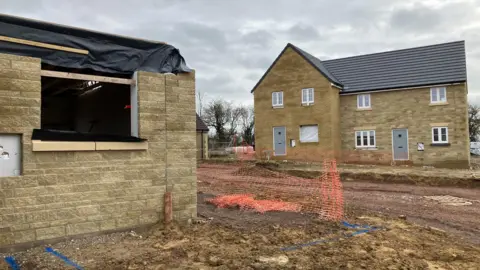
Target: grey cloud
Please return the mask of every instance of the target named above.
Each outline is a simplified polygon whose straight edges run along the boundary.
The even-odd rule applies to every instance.
[[[244,76],[245,79],[252,81],[256,82],[255,83],[260,80],[260,79],[264,73],[265,72],[251,72]]]
[[[430,5],[420,4],[416,4],[411,7],[396,9],[391,16],[390,21],[391,28],[403,31],[403,33],[423,33],[438,34],[458,30],[459,26],[473,22],[478,18],[477,9],[479,4],[474,4],[468,0],[464,2],[446,2],[442,5],[437,7]]]
[[[217,75],[211,78],[197,78],[197,91],[205,92],[208,96],[207,99],[222,98],[235,101],[240,101],[245,99],[246,94],[249,94],[249,91],[245,88],[240,87],[235,84],[235,80],[229,75]]]
[[[287,31],[287,35],[295,41],[303,41],[310,40],[308,41],[314,40],[321,41],[319,40],[320,36],[317,30],[313,27],[309,25],[297,24],[288,29]]]
[[[239,58],[237,62],[243,66],[243,67],[251,69],[262,69],[264,70],[268,68],[273,62],[275,58],[262,56],[260,55],[256,56],[248,55],[247,56]]]
[[[465,39],[467,46],[467,61],[469,76],[469,91],[473,96],[480,94],[480,79],[475,76],[480,70],[480,28],[473,26],[480,14],[480,1],[461,0],[433,3],[426,6],[422,0],[341,0],[337,1],[323,0],[303,0],[301,5],[292,5],[291,1],[277,0],[273,9],[271,1],[184,0],[180,1],[154,0],[105,0],[63,1],[41,0],[0,0],[0,12],[131,36],[167,42],[179,48],[188,65],[196,69],[198,89],[205,92],[210,98],[218,96],[244,103],[252,102],[252,96],[249,92],[287,43],[291,42],[322,59],[328,59],[431,44],[448,41]]]
[[[398,10],[394,12],[391,18],[391,27],[395,29],[399,29],[407,32],[411,31],[416,32],[420,32],[431,31],[442,26],[442,19],[436,11],[427,6],[422,4],[418,4],[410,8],[403,8]]]
[[[237,46],[250,46],[254,48],[264,48],[269,46],[275,38],[271,33],[265,30],[259,30],[242,35]]]
[[[227,46],[227,41],[225,32],[215,27],[200,23],[188,22],[177,22],[166,24],[163,22],[155,19],[148,23],[143,23],[138,25],[134,28],[128,30],[129,34],[144,38],[160,40],[172,44],[178,44],[185,47],[192,48],[205,48],[206,52],[209,50],[214,50],[223,51]]]

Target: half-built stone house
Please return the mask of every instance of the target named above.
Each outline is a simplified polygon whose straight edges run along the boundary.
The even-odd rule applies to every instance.
[[[195,74],[186,64],[178,49],[165,43],[132,38],[4,15],[0,16],[0,249],[5,249],[86,234],[128,229],[158,222],[171,217],[177,221],[185,221],[196,216],[196,149]],[[172,216],[165,215],[165,193],[171,200]]]

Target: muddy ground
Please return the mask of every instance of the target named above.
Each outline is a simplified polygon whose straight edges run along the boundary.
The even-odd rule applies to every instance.
[[[355,231],[339,224],[318,220],[311,216],[298,213],[271,213],[261,214],[230,209],[217,209],[212,205],[202,203],[203,199],[212,196],[207,194],[199,194],[199,215],[206,217],[184,227],[173,226],[167,229],[156,227],[145,233],[139,234],[134,232],[113,234],[100,237],[93,237],[56,244],[54,248],[85,269],[477,269],[480,264],[480,247],[461,241],[439,230],[418,226],[403,220],[387,218],[379,215],[373,215],[352,217],[358,210],[348,210],[351,223],[382,227],[378,230],[348,237]],[[68,266],[61,260],[45,252],[42,246],[25,252],[13,254],[23,269],[75,269]],[[324,239],[331,242],[319,243],[312,242]],[[298,244],[312,243],[302,249]],[[287,247],[293,247],[291,251],[282,251]],[[0,269],[8,269],[5,264]]]
[[[294,201],[304,200],[303,193],[290,185],[281,186],[282,182],[272,182],[277,186],[269,186],[267,182],[278,178],[274,172],[259,172],[261,179],[255,178],[232,164],[198,168],[198,219],[183,227],[175,226],[165,229],[160,226],[154,227],[145,233],[125,232],[59,243],[51,246],[85,269],[453,269],[480,269],[480,215],[478,190],[455,188],[421,187],[406,185],[373,184],[362,182],[348,182],[343,186],[346,204],[345,218],[351,223],[374,226],[380,229],[351,236],[357,229],[347,228],[340,223],[319,220],[316,215],[301,213],[270,212],[262,214],[234,209],[219,209],[205,202],[205,198],[211,198],[213,193],[219,194],[231,191],[253,191],[246,185],[238,185],[244,181],[256,181],[266,187],[257,191],[264,194],[268,187],[274,192],[284,187],[289,192],[281,194],[280,199],[288,193]],[[12,254],[23,269],[75,269],[45,251],[43,246],[23,252]],[[0,262],[0,269],[9,269],[5,262]],[[450,195],[456,197],[423,197],[435,195]],[[400,219],[398,215],[406,215],[406,220]],[[298,244],[311,243],[301,248]],[[288,252],[282,249],[294,246]],[[309,205],[316,200],[308,200]]]
[[[421,185],[343,181],[343,191],[346,204],[350,209],[354,208],[358,210],[387,215],[393,218],[403,215],[409,220],[418,224],[431,226],[439,228],[480,246],[480,189],[476,188],[441,187]],[[304,208],[315,211],[322,207],[319,197],[318,181],[314,179],[304,179],[249,165],[215,165],[207,164],[198,169],[199,191],[214,191],[219,194],[228,193],[251,193],[262,197],[269,196],[306,204]],[[439,201],[431,198],[435,196],[450,196],[461,201],[465,201],[468,205],[454,205],[449,201]]]

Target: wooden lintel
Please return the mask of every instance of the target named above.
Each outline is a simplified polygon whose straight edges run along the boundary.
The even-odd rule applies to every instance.
[[[46,70],[41,70],[41,76],[48,77],[62,78],[67,79],[80,80],[93,81],[110,83],[119,84],[131,85],[135,85],[135,80],[122,78],[110,77],[103,76],[91,75],[76,73],[61,72]]]
[[[148,142],[144,141],[145,142],[96,142],[96,149],[97,151],[104,150],[147,150],[148,148]]]
[[[95,142],[79,142],[57,141],[50,141],[32,140],[32,152],[53,151],[95,151]]]
[[[0,36],[0,41],[4,41],[14,43],[22,44],[32,46],[45,48],[70,52],[75,53],[88,55],[89,54],[88,50],[79,49],[68,47],[51,44],[33,41],[22,39],[15,38],[4,36]]]

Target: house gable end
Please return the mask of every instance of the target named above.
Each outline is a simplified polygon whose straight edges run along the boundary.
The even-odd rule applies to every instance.
[[[251,91],[252,94],[255,90],[263,81],[274,67],[279,60],[289,48],[296,52],[299,55],[308,63],[313,67],[328,80],[332,83],[338,86],[342,86],[332,75],[328,73],[328,72],[325,68],[324,72],[319,66],[312,62],[312,61],[309,57],[304,54],[306,53],[293,45],[289,43],[287,45],[277,57],[267,70],[256,84]]]

